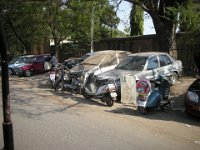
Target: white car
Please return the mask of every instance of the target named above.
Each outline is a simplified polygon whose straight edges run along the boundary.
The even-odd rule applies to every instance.
[[[95,81],[96,81],[95,85],[96,87],[107,84],[112,83],[114,82],[117,87],[117,95],[121,96],[121,86],[120,77],[127,74],[128,75],[135,76],[136,80],[137,81],[141,79],[144,79],[149,76],[153,76],[156,74],[171,74],[170,82],[172,86],[173,85],[175,84],[178,78],[182,73],[183,68],[182,63],[180,60],[176,60],[171,57],[168,53],[162,52],[143,52],[139,53],[135,53],[128,56],[123,59],[114,69],[95,76]]]
[[[170,72],[171,76],[170,81],[171,85],[175,84],[178,78],[182,73],[183,69],[182,63],[180,60],[176,60],[169,55],[168,53],[162,52],[140,52],[142,53],[138,53],[132,54],[123,59],[123,61],[118,64],[115,68],[115,69],[106,72],[98,76],[98,78],[104,78],[102,79],[111,78],[117,79],[122,75],[128,74],[132,75],[136,77],[136,80],[143,79],[147,76],[152,76],[156,73],[161,74],[166,74]]]
[[[73,74],[74,74],[78,73],[83,74],[90,70],[94,70],[94,75],[97,75],[110,70],[114,69],[118,63],[119,64],[122,60],[123,58],[132,53],[129,53],[131,52],[116,50],[106,50],[102,51],[98,51],[93,54],[92,54],[80,64],[76,66],[74,66],[71,70],[70,68],[70,73]]]

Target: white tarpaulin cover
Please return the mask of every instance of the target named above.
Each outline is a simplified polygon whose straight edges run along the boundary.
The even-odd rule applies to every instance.
[[[136,81],[135,76],[128,75],[124,75],[120,77],[121,87],[121,102],[127,104],[132,104],[132,103],[136,105],[136,99],[137,95],[136,90]]]

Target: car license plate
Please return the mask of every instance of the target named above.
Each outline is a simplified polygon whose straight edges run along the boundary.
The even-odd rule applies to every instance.
[[[55,74],[50,74],[50,79],[54,81],[55,79]]]
[[[112,92],[110,93],[111,97],[117,97],[117,93],[116,92]]]

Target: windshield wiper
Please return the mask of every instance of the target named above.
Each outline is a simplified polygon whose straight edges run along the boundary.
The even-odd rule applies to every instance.
[[[87,63],[83,63],[81,64],[88,65],[96,65],[98,64]]]

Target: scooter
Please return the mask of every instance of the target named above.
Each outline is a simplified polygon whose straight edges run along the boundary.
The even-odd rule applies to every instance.
[[[103,84],[103,82],[97,80],[94,74],[94,71],[90,70],[92,71],[88,71],[85,75],[85,79],[84,83],[82,87],[82,94],[85,98],[89,99],[93,97],[99,99],[103,102],[107,104],[107,106],[111,107],[117,99],[117,95],[116,90],[117,92],[117,87],[114,82],[110,82],[110,83]]]
[[[165,75],[167,76],[161,75],[159,75],[155,77],[147,77],[147,79],[143,79],[139,80],[136,84],[137,98],[136,100],[137,104],[137,109],[140,113],[144,114],[148,114],[149,110],[152,109],[157,108],[161,108],[162,111],[164,111],[165,106],[169,105],[170,103],[169,99],[170,89],[170,79],[169,81],[170,75]]]

